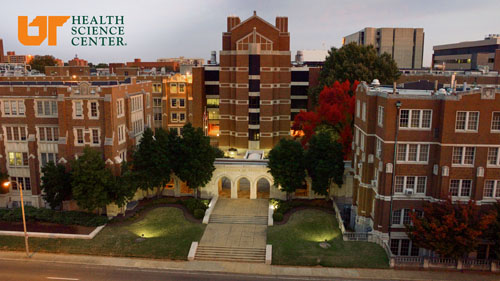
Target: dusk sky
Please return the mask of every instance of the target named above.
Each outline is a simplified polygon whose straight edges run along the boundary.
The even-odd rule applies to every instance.
[[[133,0],[107,1],[103,0],[73,1],[34,1],[2,1],[2,15],[0,19],[0,38],[3,38],[5,52],[13,50],[20,54],[51,54],[66,61],[76,55],[93,63],[130,61],[138,57],[145,61],[154,61],[158,58],[186,56],[208,59],[211,50],[221,50],[221,35],[226,29],[226,16],[231,15],[238,15],[242,21],[249,17],[255,9],[258,15],[273,24],[276,16],[288,16],[291,39],[292,58],[298,49],[328,49],[333,46],[341,47],[342,37],[366,27],[423,27],[425,34],[424,66],[430,65],[433,45],[484,39],[485,34],[500,33],[500,0],[453,1],[441,0],[398,1],[392,0],[368,1],[330,1],[326,0],[292,1],[245,1],[227,0],[179,1]],[[28,16],[30,22],[36,15],[66,15],[70,16],[83,15],[95,16],[104,15],[125,15],[125,40],[128,46],[118,47],[73,47],[70,42],[71,38],[69,21],[62,27],[58,29],[58,45],[49,47],[46,40],[41,46],[24,46],[17,40],[17,16]]]

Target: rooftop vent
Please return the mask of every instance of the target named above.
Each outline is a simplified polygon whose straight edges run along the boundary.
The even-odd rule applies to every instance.
[[[371,81],[371,86],[376,87],[380,86],[380,83],[378,79],[373,79],[372,83]]]

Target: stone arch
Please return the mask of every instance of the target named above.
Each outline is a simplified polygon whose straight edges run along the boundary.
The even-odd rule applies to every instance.
[[[255,185],[256,193],[256,197],[259,198],[269,198],[271,189],[271,181],[270,181],[265,177],[261,177],[257,179]]]
[[[240,177],[235,181],[237,189],[237,198],[246,198],[250,199],[250,195],[252,187],[252,186],[251,182],[248,177],[244,176],[243,176],[241,177]]]
[[[232,192],[232,186],[233,184],[230,178],[225,175],[221,175],[217,180],[218,192],[218,196],[221,198],[231,198]]]

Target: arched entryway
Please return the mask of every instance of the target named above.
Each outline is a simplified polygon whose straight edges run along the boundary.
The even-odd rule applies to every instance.
[[[218,191],[219,197],[224,198],[231,198],[231,181],[230,179],[226,177],[223,177],[219,179],[218,186]]]
[[[261,178],[257,181],[256,185],[257,193],[257,198],[269,198],[270,192],[270,182],[265,178]]]
[[[251,184],[249,180],[247,178],[243,177],[244,178],[240,178],[237,183],[237,190],[238,198],[250,198],[250,194]]]

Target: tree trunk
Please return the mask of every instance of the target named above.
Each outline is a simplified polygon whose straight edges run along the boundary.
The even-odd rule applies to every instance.
[[[157,193],[157,198],[160,198],[161,197],[163,192],[165,188],[165,186],[164,186],[160,188],[159,189]]]

